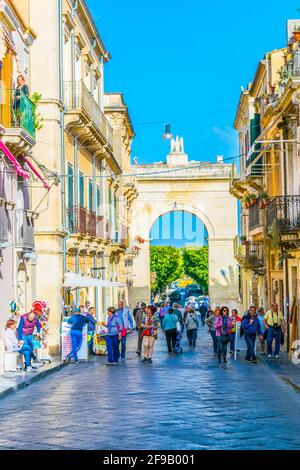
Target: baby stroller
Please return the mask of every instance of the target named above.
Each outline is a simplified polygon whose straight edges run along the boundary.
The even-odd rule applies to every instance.
[[[182,336],[182,332],[177,332],[176,339],[175,347],[174,349],[174,353],[178,354],[182,354],[183,352],[182,345],[181,347]]]

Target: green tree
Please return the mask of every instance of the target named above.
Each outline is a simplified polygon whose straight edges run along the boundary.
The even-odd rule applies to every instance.
[[[203,287],[207,293],[208,289],[208,246],[203,246],[198,249],[192,249],[186,248],[182,249],[182,254],[184,266],[184,270],[185,274],[191,277],[198,285]]]
[[[183,273],[183,261],[181,253],[181,250],[174,247],[160,246],[150,246],[150,268],[151,272],[156,273],[156,276],[153,276],[153,282],[151,285],[151,290],[154,292],[160,292],[164,291],[169,284],[174,281],[178,279]]]

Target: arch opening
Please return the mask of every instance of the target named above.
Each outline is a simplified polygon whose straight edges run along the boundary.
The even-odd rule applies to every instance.
[[[199,296],[208,295],[208,230],[202,220],[193,212],[180,209],[174,209],[163,213],[153,222],[150,231],[150,274],[152,298],[157,301],[165,295],[171,295],[172,299],[179,301],[182,305],[190,295]]]

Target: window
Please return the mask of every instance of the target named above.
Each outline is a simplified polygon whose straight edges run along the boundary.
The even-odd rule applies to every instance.
[[[97,207],[96,208],[97,215],[100,215],[100,211],[101,197],[100,187],[97,184],[96,195],[96,203]]]
[[[74,213],[73,209],[74,203],[74,174],[72,165],[68,162],[67,169],[67,192],[68,190],[67,196],[68,218],[68,226],[72,232],[74,229]]]
[[[89,180],[88,185],[88,207],[89,211],[92,211],[93,209],[93,182],[90,178]]]
[[[82,172],[79,172],[79,201],[80,207],[84,207],[84,176]]]
[[[67,166],[68,190],[68,196],[67,205],[70,209],[71,208],[74,206],[74,177],[73,168],[71,164],[69,162]]]

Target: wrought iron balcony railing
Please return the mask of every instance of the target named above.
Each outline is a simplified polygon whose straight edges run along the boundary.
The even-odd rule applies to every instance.
[[[258,202],[257,202],[249,208],[249,230],[251,231],[255,229],[260,228],[262,225],[261,216]]]
[[[15,89],[0,89],[0,103],[1,124],[7,128],[21,128],[27,132],[35,140],[35,111],[36,107],[29,97],[21,91],[17,94]]]
[[[247,241],[241,242],[239,238],[240,237],[236,237],[234,244],[234,253],[235,257],[240,265],[246,269],[249,269],[255,271],[264,266],[264,247],[263,242],[259,242]]]
[[[277,225],[280,232],[296,232],[300,230],[300,195],[293,195],[291,196],[277,196],[272,199],[266,210],[266,222],[268,230],[270,230],[275,221]]]
[[[98,104],[86,86],[83,81],[68,81],[64,83],[64,103],[68,112],[73,112],[75,111],[84,113],[88,119],[92,122],[101,133],[104,140],[106,140],[113,148],[113,130],[99,106]]]

